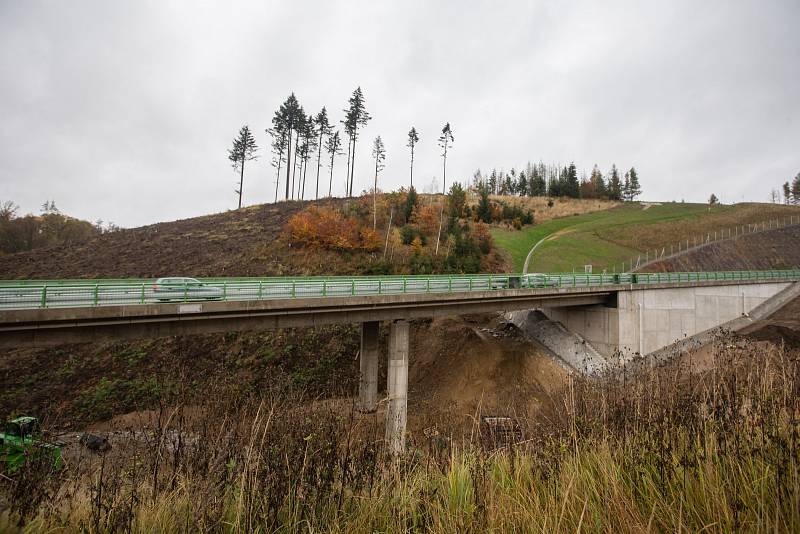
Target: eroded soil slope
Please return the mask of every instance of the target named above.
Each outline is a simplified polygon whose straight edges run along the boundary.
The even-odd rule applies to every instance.
[[[702,271],[791,269],[800,267],[800,225],[796,225],[748,235],[735,239],[718,242],[690,251],[685,254],[647,265],[643,270],[650,272],[671,272]]]
[[[56,246],[18,254],[0,256],[0,279],[114,278],[174,276],[178,275],[200,277],[334,274],[356,274],[366,272],[380,259],[379,255],[364,253],[341,254],[323,250],[307,250],[290,246],[283,232],[288,217],[309,205],[301,202],[283,202],[278,204],[259,205],[223,213],[123,230],[98,236],[85,243]]]

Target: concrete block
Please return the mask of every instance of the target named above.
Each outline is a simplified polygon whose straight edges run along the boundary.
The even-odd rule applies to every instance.
[[[393,454],[402,454],[405,450],[405,435],[407,420],[407,397],[409,342],[409,323],[405,321],[396,321],[391,324],[389,336],[388,372],[387,380],[388,402],[386,413],[386,438],[389,449]]]
[[[363,412],[371,412],[375,411],[377,403],[377,390],[379,355],[379,322],[376,321],[362,322],[360,360],[360,371],[358,405],[359,410]]]

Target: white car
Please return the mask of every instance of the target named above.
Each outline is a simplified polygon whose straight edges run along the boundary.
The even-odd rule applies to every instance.
[[[159,301],[206,300],[222,300],[224,296],[224,290],[220,287],[206,284],[194,278],[182,277],[166,277],[157,279],[153,285],[152,290],[153,298]]]

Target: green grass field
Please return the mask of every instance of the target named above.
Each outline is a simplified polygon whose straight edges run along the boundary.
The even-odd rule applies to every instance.
[[[667,249],[681,241],[703,234],[729,228],[737,225],[748,224],[800,214],[800,207],[771,204],[740,204],[728,206],[716,206],[710,210],[707,204],[666,203],[645,208],[641,203],[628,203],[612,209],[552,220],[517,231],[494,228],[493,233],[496,244],[511,255],[515,271],[521,271],[526,257],[532,246],[545,237],[553,236],[536,249],[528,271],[550,272],[580,270],[587,264],[592,264],[594,271],[620,269],[622,262],[628,262],[630,258],[663,247]]]

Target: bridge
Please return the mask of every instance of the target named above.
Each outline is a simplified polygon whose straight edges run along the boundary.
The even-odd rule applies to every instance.
[[[387,431],[386,437],[392,451],[405,450],[409,342],[409,319],[472,313],[539,309],[584,337],[600,354],[648,354],[662,349],[678,340],[697,335],[742,317],[782,297],[800,292],[800,270],[723,272],[586,274],[548,273],[489,275],[255,278],[211,278],[164,285],[151,280],[65,280],[0,282],[0,344],[2,348],[205,333],[324,325],[335,323],[361,323],[359,408],[367,412],[376,410],[379,354],[378,332],[381,321],[389,322]]]

